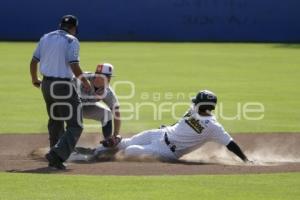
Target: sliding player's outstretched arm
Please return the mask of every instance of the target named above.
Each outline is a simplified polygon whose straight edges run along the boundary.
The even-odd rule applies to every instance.
[[[232,152],[236,155],[242,160],[246,163],[250,162],[246,155],[243,152],[236,142],[234,142],[233,140],[226,146],[228,150]]]

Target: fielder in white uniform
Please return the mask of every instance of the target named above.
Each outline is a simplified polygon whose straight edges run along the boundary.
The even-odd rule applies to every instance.
[[[118,99],[115,93],[109,84],[113,73],[113,65],[107,63],[97,65],[95,73],[90,73],[86,72],[82,75],[89,81],[91,85],[91,91],[86,91],[81,83],[80,79],[74,79],[75,83],[80,99],[81,97],[82,104],[83,118],[95,120],[101,122],[104,139],[110,138],[111,136],[119,134],[121,123],[120,117],[119,104]],[[100,104],[101,101],[105,104]]]
[[[221,124],[217,122],[216,118],[212,115],[211,111],[214,110],[217,102],[217,98],[215,94],[207,90],[203,90],[198,93],[196,97],[192,101],[192,105],[190,109],[178,123],[160,129],[148,130],[140,133],[130,138],[125,138],[121,140],[119,144],[116,145],[116,148],[123,151],[126,157],[132,157],[149,156],[166,161],[172,161],[177,160],[182,156],[200,147],[205,143],[210,141],[214,141],[226,146],[231,151],[236,154],[239,158],[245,162],[249,162],[248,159],[233,139],[224,129]],[[110,149],[101,145],[94,150],[94,155],[98,156],[110,150]]]

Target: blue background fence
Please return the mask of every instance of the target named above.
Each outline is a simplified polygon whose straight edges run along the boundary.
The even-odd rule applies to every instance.
[[[1,0],[0,7],[0,40],[36,40],[40,38],[42,34],[57,29],[59,21],[62,15],[67,14],[75,14],[79,19],[79,26],[80,33],[78,36],[80,40],[94,40],[117,41],[129,40],[138,41],[254,41],[277,42],[300,42],[300,0],[53,0],[49,1],[37,0]]]

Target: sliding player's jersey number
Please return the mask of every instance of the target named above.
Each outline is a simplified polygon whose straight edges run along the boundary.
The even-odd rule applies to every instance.
[[[199,134],[201,134],[203,129],[204,129],[199,122],[199,120],[194,118],[190,116],[188,117],[186,117],[185,122],[193,129]]]

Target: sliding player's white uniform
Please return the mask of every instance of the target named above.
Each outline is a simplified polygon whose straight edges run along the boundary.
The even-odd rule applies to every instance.
[[[192,107],[183,118],[179,122],[172,126],[168,126],[164,128],[160,129],[148,130],[140,133],[129,138],[124,138],[117,147],[121,150],[124,150],[124,154],[129,157],[152,156],[164,160],[176,160],[182,156],[200,147],[205,143],[209,141],[214,141],[227,146],[233,139],[224,129],[221,124],[219,124],[214,116],[200,116]],[[102,145],[96,149],[95,154],[103,150]]]

